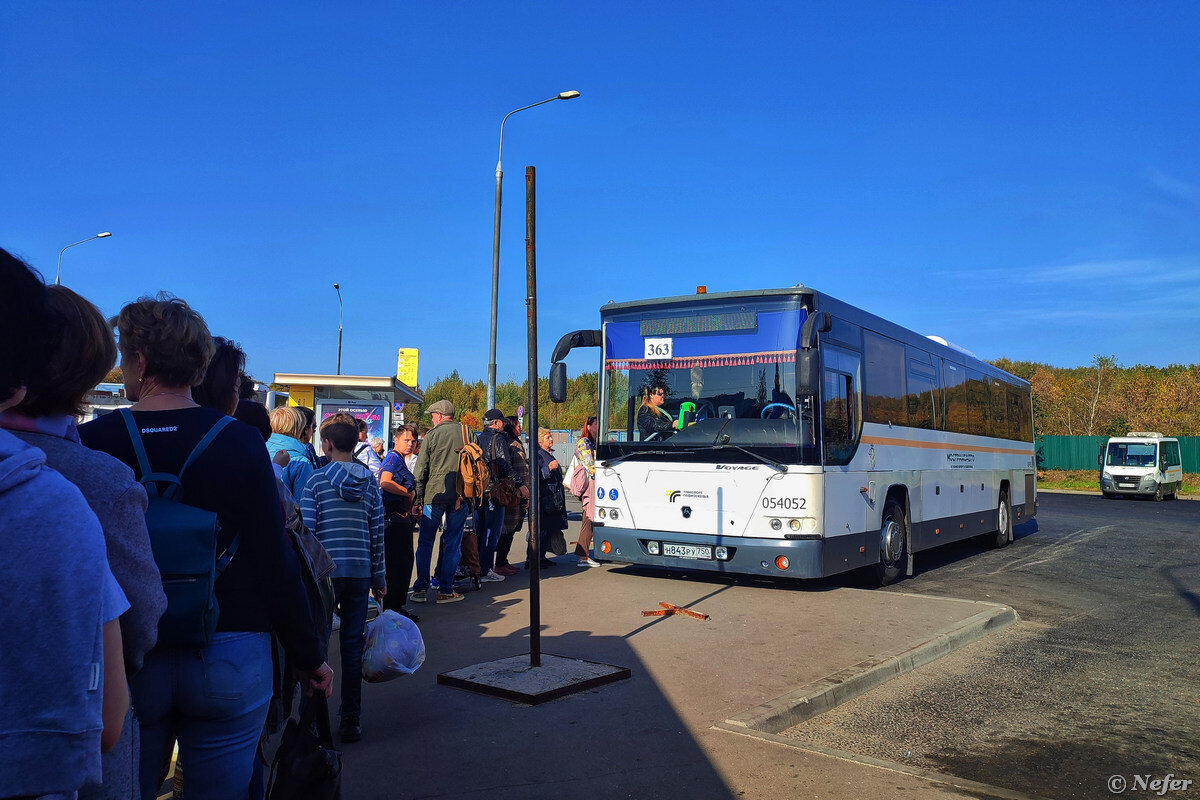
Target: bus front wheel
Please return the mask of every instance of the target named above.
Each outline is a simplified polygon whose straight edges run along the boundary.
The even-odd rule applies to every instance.
[[[877,576],[880,587],[895,583],[904,575],[908,552],[908,532],[905,514],[902,506],[895,500],[888,500],[883,513],[880,537],[880,554],[877,566]]]

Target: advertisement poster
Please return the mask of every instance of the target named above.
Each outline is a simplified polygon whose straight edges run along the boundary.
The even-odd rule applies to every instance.
[[[310,409],[314,409],[314,386],[288,386],[289,391],[288,406],[304,406]]]
[[[367,425],[368,442],[371,438],[378,437],[383,438],[385,442],[389,441],[389,435],[386,429],[387,420],[385,416],[389,405],[382,403],[350,403],[334,401],[320,403],[319,418],[321,422],[338,413],[347,413],[358,419],[363,419]]]

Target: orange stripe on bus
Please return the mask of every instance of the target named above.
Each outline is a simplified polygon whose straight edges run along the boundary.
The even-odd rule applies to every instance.
[[[1033,455],[1033,449],[1022,450],[1007,448],[999,448],[979,446],[968,446],[931,442],[926,442],[903,439],[895,439],[879,437],[864,436],[860,438],[863,443],[881,445],[888,445],[928,449],[1008,454],[1023,455]]]

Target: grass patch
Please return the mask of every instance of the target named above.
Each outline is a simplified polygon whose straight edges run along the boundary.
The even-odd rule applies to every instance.
[[[1099,494],[1099,470],[1043,470],[1038,472],[1038,487],[1048,489],[1066,489],[1090,491]],[[1184,474],[1183,482],[1178,491],[1179,496],[1200,496],[1200,484],[1196,476]]]

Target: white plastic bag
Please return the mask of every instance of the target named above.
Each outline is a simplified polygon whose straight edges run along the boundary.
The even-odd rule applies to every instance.
[[[392,610],[387,610],[366,625],[362,666],[363,679],[368,682],[383,682],[402,675],[413,674],[425,661],[425,649],[421,633],[413,621]]]
[[[578,464],[578,455],[574,454],[567,470],[563,472],[563,480],[562,482],[565,489],[570,493],[571,487],[571,480]]]

